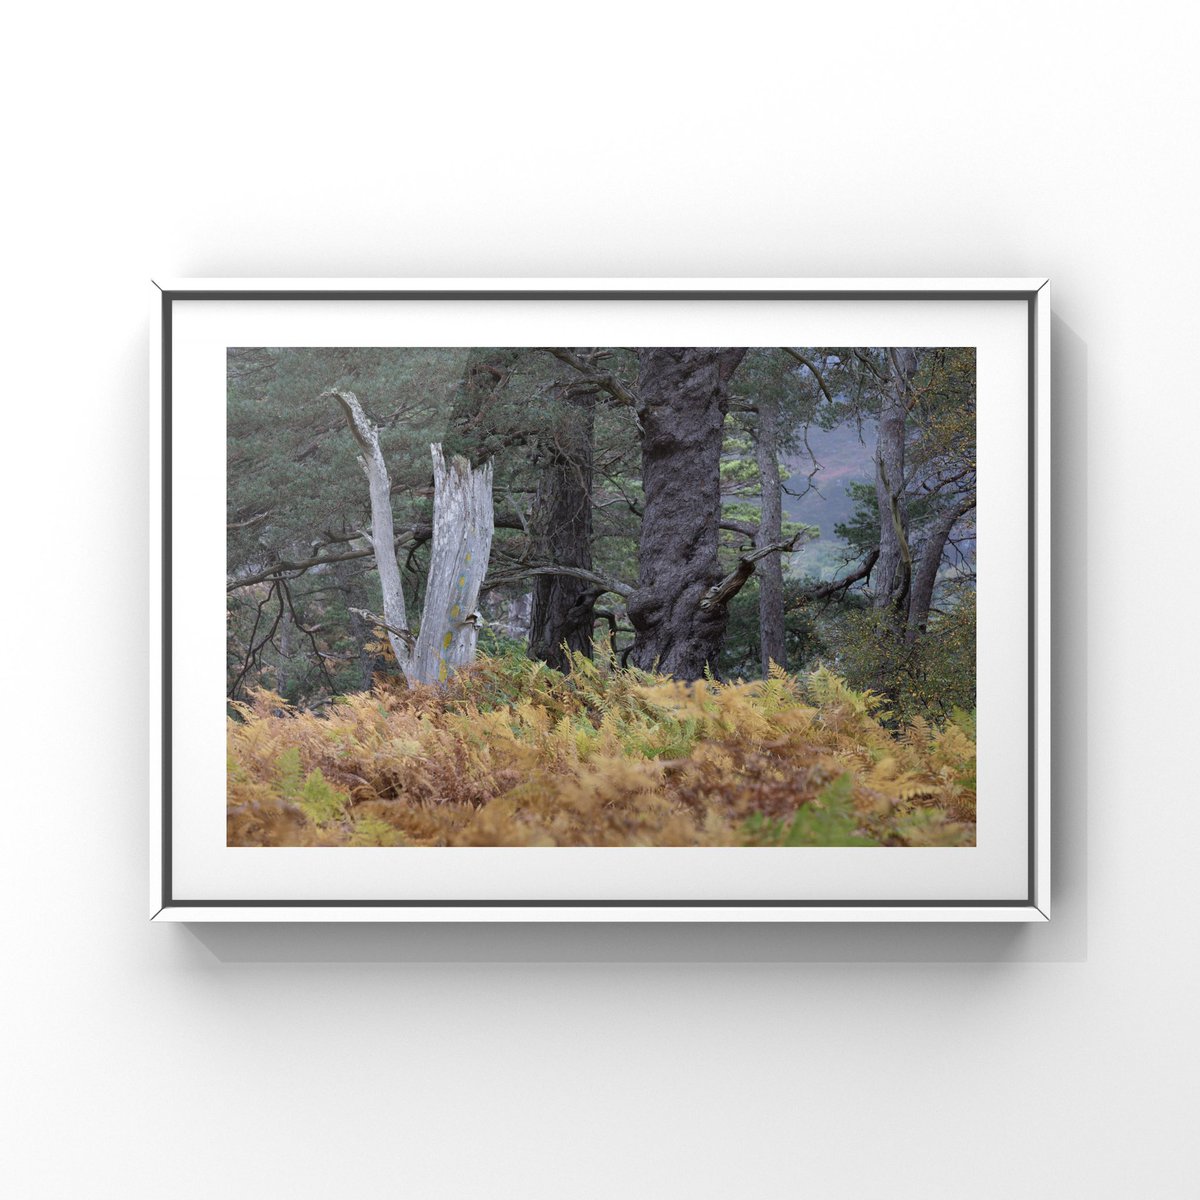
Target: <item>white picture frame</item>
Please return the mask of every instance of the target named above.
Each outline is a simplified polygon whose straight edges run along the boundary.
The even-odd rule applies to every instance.
[[[1036,279],[185,279],[156,281],[151,300],[150,512],[151,544],[150,917],[158,921],[1044,921],[1050,918],[1050,308],[1048,280]],[[599,849],[253,849],[225,846],[221,778],[224,714],[205,657],[224,591],[212,568],[224,535],[224,347],[228,345],[580,345],[585,321],[604,324],[614,343],[709,345],[772,344],[786,329],[788,344],[980,345],[981,565],[994,550],[993,574],[980,573],[980,731],[993,721],[990,744],[980,737],[981,814],[978,846],[934,849]],[[761,868],[743,855],[773,855],[772,879],[756,882]],[[852,855],[845,870],[868,873],[860,880],[839,876],[836,859],[811,856]],[[910,856],[906,877],[884,878]],[[996,782],[992,795],[984,789],[985,769]],[[982,667],[995,664],[987,688]],[[993,620],[984,618],[990,588]]]

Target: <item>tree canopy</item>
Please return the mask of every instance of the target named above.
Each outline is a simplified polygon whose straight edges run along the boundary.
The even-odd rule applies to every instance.
[[[381,614],[385,606],[368,487],[338,393],[355,395],[376,434],[387,475],[394,551],[416,636],[434,542],[434,483],[430,445],[491,471],[495,529],[479,597],[479,649],[491,655],[528,655],[562,671],[600,646],[617,664],[684,678],[764,679],[773,663],[796,672],[826,665],[885,699],[895,719],[940,718],[974,705],[975,371],[971,348],[786,347],[724,348],[251,348],[228,351],[228,692],[233,701],[265,686],[299,707],[318,707],[399,671]]]

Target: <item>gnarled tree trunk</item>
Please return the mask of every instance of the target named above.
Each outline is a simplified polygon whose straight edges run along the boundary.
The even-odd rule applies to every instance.
[[[533,541],[533,557],[535,561],[592,570],[592,491],[595,387],[574,385],[565,388],[557,406],[559,417],[542,441],[542,467],[530,530]],[[591,655],[594,606],[602,591],[567,575],[546,575],[535,578],[529,640],[529,655],[559,670],[566,670],[570,664],[565,649]]]
[[[899,614],[906,608],[911,578],[912,563],[908,542],[908,516],[905,495],[905,460],[906,426],[910,406],[912,382],[920,363],[918,350],[910,348],[898,348],[887,351],[888,380],[884,388],[877,433],[876,476],[876,494],[880,523],[879,556],[874,575],[875,591],[874,606],[879,609],[893,608]]]
[[[717,554],[721,504],[719,468],[727,403],[727,383],[746,353],[742,348],[646,348],[639,351],[638,415],[642,429],[642,468],[645,504],[639,547],[639,581],[627,607],[636,634],[631,659],[638,668],[658,670],[682,679],[696,679],[715,666],[728,619],[725,605],[701,606],[707,591],[722,578]]]
[[[906,428],[911,398],[911,383],[920,363],[917,349],[897,348],[886,351],[887,378],[884,384],[877,435],[875,492],[880,525],[879,555],[873,578],[875,589],[873,604],[880,618],[874,634],[878,642],[878,657],[873,686],[876,691],[888,696],[890,674],[902,661],[905,645],[904,634],[912,581],[912,558],[908,540],[909,530],[905,473]]]

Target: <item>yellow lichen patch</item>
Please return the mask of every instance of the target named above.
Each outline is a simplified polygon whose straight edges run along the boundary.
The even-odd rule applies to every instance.
[[[453,634],[451,631],[447,631],[443,638],[443,647],[449,649],[453,639]]]
[[[461,613],[461,606],[455,603],[450,610],[450,614],[451,618],[458,618]]]

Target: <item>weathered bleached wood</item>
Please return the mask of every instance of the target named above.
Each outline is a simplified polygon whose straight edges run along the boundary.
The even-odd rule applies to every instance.
[[[412,682],[444,682],[455,669],[473,660],[481,618],[477,610],[480,587],[487,570],[494,527],[492,487],[493,470],[491,461],[476,469],[466,460],[456,456],[447,465],[440,444],[431,445],[435,490],[431,556],[421,628],[407,673]]]
[[[342,408],[349,427],[362,452],[359,461],[368,479],[372,514],[371,535],[382,592],[387,635],[398,663],[407,676],[410,656],[409,641],[401,631],[407,631],[408,625],[400,568],[394,551],[394,523],[390,497],[390,479],[379,443],[378,430],[367,417],[354,392],[331,389],[324,394],[335,396]]]
[[[331,389],[325,393],[337,399],[362,453],[359,460],[369,483],[372,517],[371,539],[383,595],[383,620],[378,622],[385,630],[397,661],[409,683],[442,683],[459,667],[474,659],[481,618],[477,610],[480,587],[487,570],[494,527],[491,461],[478,469],[457,455],[447,466],[439,443],[431,446],[435,482],[430,564],[420,631],[415,640],[409,630],[399,565],[395,553],[395,538],[390,496],[390,480],[379,443],[377,428],[370,422],[353,392]]]

